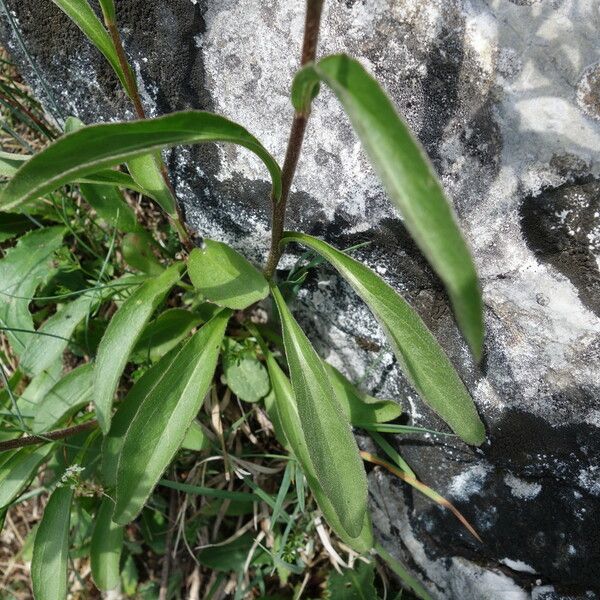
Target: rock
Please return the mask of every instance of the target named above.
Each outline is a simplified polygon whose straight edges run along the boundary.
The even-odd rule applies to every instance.
[[[469,449],[451,437],[431,434],[396,438],[396,445],[423,481],[453,501],[484,538],[481,545],[449,513],[377,469],[369,474],[377,535],[425,581],[434,597],[447,599],[598,598],[600,583],[600,301],[600,153],[598,12],[595,0],[328,0],[325,10],[321,54],[344,51],[357,57],[380,79],[427,149],[456,208],[480,272],[486,309],[486,357],[480,369],[474,366],[457,331],[443,289],[415,247],[388,202],[335,98],[325,88],[317,98],[291,199],[288,225],[322,237],[340,248],[370,242],[355,252],[412,302],[441,341],[472,392],[490,435],[482,449]],[[143,82],[144,101],[151,115],[192,107],[217,111],[245,125],[282,159],[292,112],[287,92],[297,61],[302,25],[302,2],[231,0],[121,0],[118,6],[127,49]],[[33,69],[7,19],[3,20],[3,40],[40,96],[57,117],[73,113],[88,121],[131,117],[131,112],[112,72],[49,0],[6,0],[37,70]],[[264,261],[269,217],[268,184],[262,166],[246,150],[222,146],[172,151],[167,158],[188,222],[202,235],[227,240],[256,262]],[[344,284],[323,266],[301,293],[295,309],[320,352],[373,392],[401,399],[415,424],[445,431],[443,424],[424,406],[402,377],[376,323]],[[281,266],[288,269],[295,258],[288,257]]]

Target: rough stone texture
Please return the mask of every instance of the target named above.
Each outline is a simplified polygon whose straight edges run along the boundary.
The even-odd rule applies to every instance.
[[[600,360],[600,165],[600,9],[594,0],[331,0],[326,3],[321,53],[345,51],[357,57],[381,80],[428,150],[455,205],[481,274],[486,310],[486,357],[481,369],[474,367],[458,334],[442,288],[410,240],[383,193],[334,97],[326,90],[317,98],[291,202],[288,227],[301,228],[341,247],[371,241],[356,253],[413,302],[445,347],[473,393],[488,430],[489,440],[481,450],[469,449],[452,438],[434,435],[397,439],[397,445],[422,479],[452,500],[480,532],[485,544],[475,543],[451,515],[378,470],[370,473],[375,521],[381,540],[426,581],[434,597],[462,600],[488,598],[516,599],[597,598],[600,586]],[[128,50],[141,77],[146,105],[152,115],[193,106],[218,111],[250,128],[278,158],[283,156],[291,114],[287,88],[296,64],[302,25],[302,2],[241,0],[121,0],[118,4]],[[268,218],[268,184],[263,169],[250,153],[232,146],[173,151],[168,159],[189,221],[201,234],[225,239],[257,261],[264,256]],[[376,324],[343,283],[324,267],[301,294],[296,308],[319,351],[374,392],[402,399],[414,424],[444,429],[403,380]],[[48,0],[9,0],[25,43],[63,114],[74,113],[89,121],[131,116],[126,102],[107,66]],[[44,90],[5,21],[3,39],[43,98]]]

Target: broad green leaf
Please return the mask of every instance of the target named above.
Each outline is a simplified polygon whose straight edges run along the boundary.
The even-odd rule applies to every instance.
[[[81,194],[87,202],[96,212],[99,217],[111,228],[116,227],[118,231],[127,232],[138,231],[140,228],[133,210],[126,202],[117,186],[99,184],[81,183],[80,186]]]
[[[22,237],[14,248],[7,250],[5,256],[0,262],[0,324],[10,343],[13,351],[20,357],[30,341],[34,327],[29,307],[33,295],[38,286],[48,274],[51,258],[60,245],[64,234],[64,229],[60,227],[50,227],[33,231]]]
[[[269,292],[268,282],[262,274],[245,258],[226,244],[221,242],[205,239],[202,248],[195,248],[190,254],[188,261],[188,273],[193,284],[207,299],[221,306],[240,310],[244,309],[267,296]]]
[[[34,227],[34,223],[26,215],[15,213],[0,213],[0,243],[15,237],[26,232]]]
[[[259,141],[242,127],[220,116],[200,111],[189,111],[141,121],[92,125],[59,138],[24,164],[0,192],[0,210],[9,211],[25,202],[39,197],[68,183],[102,170],[159,150],[164,147],[205,142],[230,142],[246,147],[258,155],[270,172],[273,183],[273,193],[275,200],[281,196],[281,175],[279,166]]]
[[[90,556],[92,575],[95,585],[102,591],[114,590],[120,583],[120,570],[119,565],[123,542],[123,527],[112,522],[112,517],[114,506],[114,501],[105,495],[96,514],[90,549]]]
[[[119,231],[128,232],[139,231],[141,228],[132,209],[125,201],[119,189],[119,184],[115,185],[92,182],[79,181],[81,193],[88,204],[94,208],[99,217],[112,227],[116,227]],[[65,122],[65,133],[69,134],[84,128],[85,124],[79,119],[75,117],[68,117]],[[126,178],[128,184],[131,178],[124,174],[113,171],[107,171],[95,175],[96,177],[112,179]]]
[[[82,31],[90,41],[106,58],[117,75],[125,91],[131,96],[133,92],[128,88],[127,81],[111,38],[109,34],[86,0],[52,0]]]
[[[426,153],[379,84],[357,61],[345,55],[333,55],[305,68],[297,75],[293,86],[292,99],[297,110],[304,110],[312,89],[318,80],[325,82],[334,92],[343,106],[390,198],[404,219],[404,223],[421,250],[443,282],[449,294],[458,322],[475,357],[479,359],[482,353],[484,333],[482,298],[472,257],[458,226],[456,218]]]
[[[118,461],[126,432],[144,399],[155,387],[162,378],[166,372],[170,371],[181,349],[176,348],[172,350],[143,374],[141,378],[135,383],[125,398],[120,404],[113,417],[109,433],[104,437],[102,448],[102,461],[101,465],[102,481],[107,488],[112,488],[116,485]]]
[[[105,19],[107,21],[116,22],[116,14],[114,0],[99,0],[100,5]]]
[[[31,414],[35,412],[37,406],[57,382],[61,379],[63,370],[62,357],[58,357],[45,369],[37,375],[32,378],[26,388],[17,399],[17,408],[24,413]]]
[[[70,372],[57,382],[48,393],[36,407],[32,427],[33,433],[40,433],[52,430],[78,411],[86,406],[91,401],[93,378],[93,369],[91,364],[86,364],[78,367]]]
[[[362,530],[358,536],[350,536],[343,526],[334,507],[328,498],[317,478],[299,417],[298,409],[290,381],[280,368],[271,353],[267,353],[267,364],[273,388],[275,401],[275,419],[279,423],[293,453],[300,465],[307,479],[310,488],[327,522],[342,540],[356,551],[360,553],[368,552],[373,546],[373,536],[370,515],[366,510]],[[268,414],[273,421],[274,414],[271,410]]]
[[[195,451],[198,452],[208,449],[211,447],[209,438],[204,428],[200,422],[196,420],[194,420],[187,431],[181,446],[182,449]]]
[[[128,161],[128,168],[132,177],[139,186],[144,190],[144,194],[156,200],[156,201],[166,213],[174,217],[177,215],[176,206],[176,201],[165,181],[161,173],[160,166],[162,160],[159,155],[151,154],[147,154],[143,156],[135,157]]]
[[[163,371],[154,386],[147,391],[125,435],[117,470],[116,505],[113,520],[124,525],[134,519],[141,510],[150,494],[183,442],[186,432],[201,406],[212,381],[221,344],[230,315],[230,311],[222,311],[204,326],[177,352],[169,369]]]
[[[4,507],[13,502],[29,483],[37,471],[38,467],[46,458],[52,448],[52,444],[48,444],[38,447],[23,447],[16,452],[5,462],[0,467],[0,508]]]
[[[121,375],[131,352],[142,333],[144,327],[162,300],[181,277],[182,264],[176,263],[159,276],[144,283],[128,297],[112,318],[99,345],[94,372],[95,374],[94,393],[93,398],[99,423],[105,435],[110,428],[112,402]]]
[[[165,269],[153,253],[152,248],[155,244],[153,237],[146,230],[133,233],[129,233],[123,238],[121,250],[125,261],[128,265],[137,270],[152,276],[160,275]]]
[[[291,314],[279,290],[273,286],[272,291],[281,317],[284,345],[300,422],[317,479],[335,510],[344,529],[350,537],[358,537],[362,529],[367,508],[367,481],[357,445],[350,428],[349,422],[342,410],[327,376],[321,360]]]
[[[21,357],[20,367],[30,375],[37,375],[47,368],[56,360],[60,358],[67,347],[75,329],[97,304],[112,293],[111,289],[106,288],[96,293],[92,292],[84,294],[75,300],[63,306],[40,327],[37,335],[30,335],[26,348]]]
[[[223,368],[228,387],[242,400],[248,402],[256,402],[267,395],[270,389],[269,376],[263,364],[257,358],[255,353],[245,350],[242,346],[231,339],[227,339],[225,345],[225,351],[223,355]]]
[[[31,576],[35,600],[64,600],[67,596],[67,573],[71,504],[73,497],[73,491],[68,487],[59,487],[52,494],[45,509],[35,537],[31,568]]]
[[[0,176],[8,178],[12,177],[15,173],[31,156],[11,153],[3,151],[0,151]]]
[[[441,347],[414,309],[386,283],[370,269],[322,241],[307,235],[298,233],[284,233],[284,242],[295,241],[308,246],[317,252],[336,268],[366,303],[382,326],[405,373],[423,399],[432,407],[465,442],[479,446],[485,440],[485,431],[472,399],[456,371]]]
[[[353,425],[358,426],[365,423],[382,423],[393,420],[399,417],[402,411],[399,404],[391,400],[383,400],[370,396],[356,388],[348,379],[333,366],[324,361],[324,366],[342,409]]]
[[[176,346],[189,334],[192,329],[202,323],[204,319],[198,314],[185,309],[175,308],[165,311],[146,326],[131,355],[132,362],[144,362],[148,360],[155,362]]]

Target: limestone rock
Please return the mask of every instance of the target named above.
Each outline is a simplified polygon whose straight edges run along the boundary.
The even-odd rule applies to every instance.
[[[288,226],[321,236],[340,248],[370,241],[356,253],[413,302],[443,344],[471,389],[490,436],[483,448],[471,450],[450,437],[433,435],[397,438],[397,446],[424,481],[452,500],[478,530],[485,542],[479,545],[449,514],[378,470],[370,475],[376,527],[381,540],[422,578],[435,597],[448,599],[597,598],[600,585],[600,260],[600,15],[596,0],[329,0],[326,4],[320,53],[347,52],[360,59],[383,84],[426,147],[457,210],[481,276],[486,310],[486,357],[480,369],[474,366],[457,331],[441,285],[422,259],[387,200],[334,96],[325,88],[316,100],[291,200]],[[278,157],[283,158],[292,111],[287,92],[297,61],[303,17],[303,2],[240,0],[120,0],[119,17],[150,115],[192,107],[213,110],[242,123]],[[3,20],[3,40],[50,111],[59,118],[73,113],[88,121],[131,117],[131,111],[107,65],[49,0],[6,0],[20,36]],[[269,219],[268,182],[263,168],[251,154],[232,145],[170,152],[168,162],[188,221],[200,234],[228,241],[257,263],[264,260]],[[321,353],[366,386],[371,391],[400,399],[409,409],[413,424],[444,430],[403,379],[377,325],[347,287],[324,267],[301,293],[295,309]]]

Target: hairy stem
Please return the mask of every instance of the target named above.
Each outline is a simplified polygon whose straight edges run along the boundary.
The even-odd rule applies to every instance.
[[[121,36],[115,21],[104,14],[105,23],[111,37],[119,62],[124,73],[127,87],[126,91],[132,102],[137,117],[142,120],[147,118],[141,99],[135,77],[127,59],[124,49]],[[161,160],[159,166],[162,177],[167,187],[175,200],[175,206],[177,213],[176,217],[168,215],[179,235],[181,242],[188,251],[194,246],[190,235],[187,229],[178,203],[175,197],[175,193],[165,165]]]
[[[6,451],[32,445],[44,444],[50,441],[54,441],[68,437],[84,431],[95,429],[98,425],[97,419],[94,419],[65,429],[57,430],[38,435],[32,435],[10,440],[0,442],[0,453]]]
[[[309,114],[308,111],[295,114],[292,124],[282,171],[282,193],[280,201],[272,200],[272,222],[271,245],[264,272],[268,278],[272,277],[278,265],[281,255],[280,243],[284,229],[285,216],[288,198],[301,150]],[[301,58],[301,66],[315,60],[323,4],[324,0],[308,0]]]

